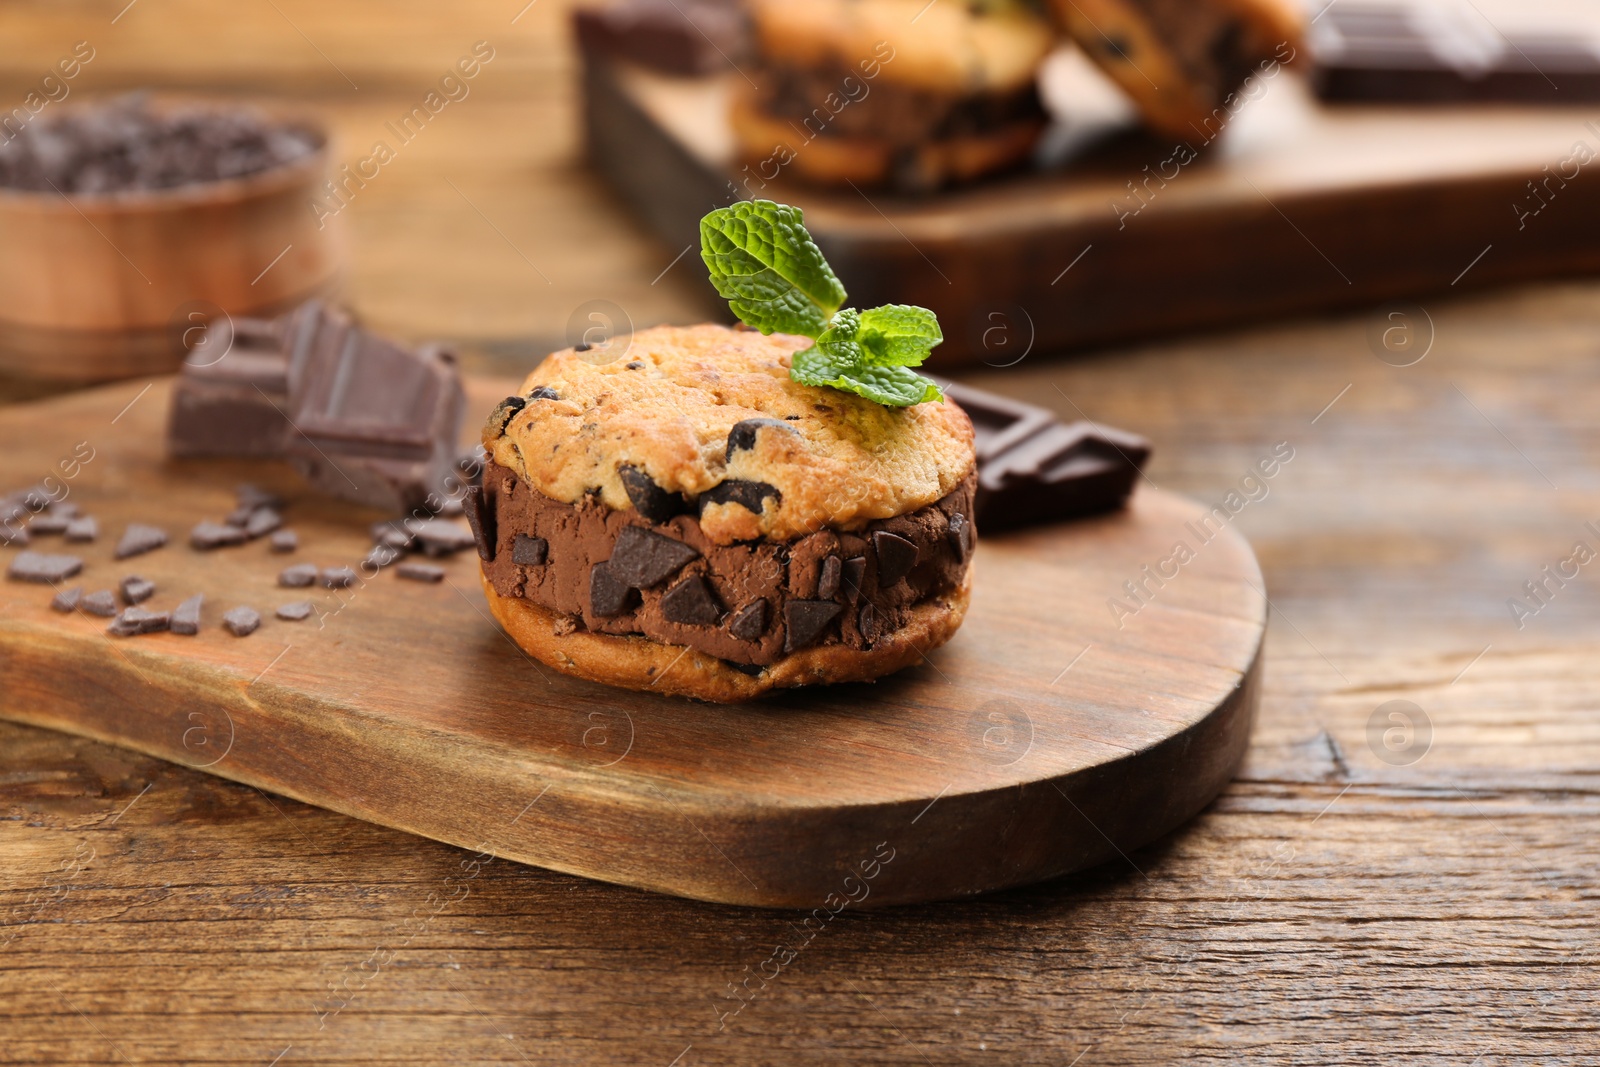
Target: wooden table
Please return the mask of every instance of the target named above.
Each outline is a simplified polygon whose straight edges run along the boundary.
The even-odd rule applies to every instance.
[[[1383,330],[1407,325],[1378,311],[1050,361],[1039,352],[973,382],[1150,434],[1157,449],[1150,480],[1215,503],[1281,441],[1295,456],[1235,521],[1260,552],[1273,604],[1261,718],[1242,776],[1200,819],[1162,843],[1077,879],[961,903],[841,914],[775,980],[761,980],[774,945],[793,940],[797,915],[685,902],[492,861],[90,742],[0,724],[0,1061],[37,1063],[915,1064],[1432,1063],[1596,1063],[1597,818],[1600,814],[1600,603],[1589,564],[1519,625],[1508,604],[1582,542],[1600,551],[1600,435],[1592,400],[1600,386],[1600,283],[1568,283],[1430,304],[1408,320],[1427,356],[1408,368],[1379,360]],[[588,298],[612,298],[641,322],[705,315],[684,262],[651,285],[676,252],[645,241],[578,166],[560,5],[542,0],[510,26],[520,4],[249,3],[222,21],[191,0],[143,1],[110,24],[123,0],[59,7],[36,0],[0,14],[0,68],[23,80],[85,36],[100,48],[93,89],[152,79],[312,93],[357,144],[479,37],[505,42],[474,96],[350,208],[359,245],[350,294],[374,322],[403,334],[443,333],[473,339],[480,364],[509,370],[561,336],[569,312]],[[1395,733],[1392,701],[1432,735]]]

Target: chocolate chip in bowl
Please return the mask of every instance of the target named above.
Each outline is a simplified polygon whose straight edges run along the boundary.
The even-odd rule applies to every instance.
[[[276,311],[330,288],[340,272],[343,252],[338,218],[318,219],[306,208],[320,193],[329,168],[328,135],[319,119],[287,109],[196,97],[135,93],[50,109],[0,146],[0,319],[0,372],[30,378],[86,382],[173,371],[187,358],[214,359],[229,346],[221,336],[233,315]]]

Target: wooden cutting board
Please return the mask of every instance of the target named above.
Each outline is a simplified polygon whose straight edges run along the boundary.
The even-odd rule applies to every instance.
[[[820,189],[741,167],[726,114],[742,75],[678,79],[591,55],[585,64],[585,129],[591,160],[637,215],[675,252],[696,245],[698,218],[733,198],[765,197],[795,204],[858,307],[893,302],[920,304],[937,311],[947,340],[934,352],[934,365],[1012,365],[1024,356],[1326,308],[1352,307],[1531,278],[1600,270],[1600,181],[1600,106],[1325,106],[1289,71],[1270,79],[1209,145],[1202,130],[1182,145],[1139,132],[1127,108],[1078,54],[1068,51],[1053,57],[1042,78],[1043,92],[1060,118],[1035,169],[920,198],[863,189]],[[804,152],[804,131],[797,131],[792,151]]]
[[[449,560],[445,583],[425,586],[387,573],[348,591],[278,589],[274,578],[290,562],[354,566],[367,552],[367,523],[382,517],[309,496],[287,469],[274,464],[167,462],[162,441],[169,383],[111,387],[0,411],[0,446],[8,484],[53,475],[103,528],[98,543],[74,547],[41,535],[34,550],[83,552],[85,571],[71,582],[93,592],[137,573],[159,586],[148,607],[163,611],[198,591],[208,597],[200,636],[108,637],[105,620],[50,611],[50,586],[0,581],[0,717],[104,740],[378,823],[544,867],[685,896],[733,903],[837,910],[845,899],[874,904],[952,897],[1045,879],[1128,854],[1187,820],[1218,793],[1242,758],[1256,705],[1265,608],[1261,574],[1247,544],[1227,525],[1203,546],[1190,526],[1204,505],[1145,487],[1123,514],[981,540],[972,609],[961,632],[920,666],[878,683],[794,692],[754,705],[712,706],[570,680],[526,658],[488,619],[471,553]],[[230,510],[233,486],[246,479],[283,493],[302,547],[291,556],[271,554],[264,542],[201,554],[186,545],[190,526]],[[128,521],[156,523],[174,535],[169,546],[122,563],[111,560],[114,542]],[[254,635],[236,639],[219,626],[223,610],[253,605],[266,621]],[[1184,541],[1196,556],[1160,587],[1143,578]],[[277,605],[311,598],[321,615],[295,624],[271,616]],[[486,411],[507,383],[474,382],[473,405]],[[1153,592],[1135,613],[1122,583],[1138,579]],[[19,550],[0,548],[0,567]]]

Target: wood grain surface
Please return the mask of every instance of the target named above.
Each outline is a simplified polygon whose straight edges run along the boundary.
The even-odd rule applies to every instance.
[[[983,1065],[1559,1065],[1596,1063],[1600,888],[1593,841],[1600,789],[1600,596],[1588,566],[1519,630],[1506,603],[1600,524],[1600,442],[1591,399],[1600,388],[1600,283],[1578,281],[1433,301],[1391,320],[1384,309],[1051,360],[1040,350],[973,383],[1151,435],[1153,483],[1214,502],[1280,440],[1297,456],[1236,522],[1257,549],[1272,597],[1260,716],[1241,775],[1201,817],[1165,840],[1079,876],[959,903],[841,912],[773,978],[773,949],[800,941],[788,914],[682,901],[498,861],[473,868],[472,854],[65,734],[0,723],[0,1060],[22,1063],[370,1064]],[[676,253],[639,234],[576,162],[572,70],[557,3],[539,0],[512,29],[518,99],[475,98],[349,210],[356,237],[352,294],[371,320],[400,333],[502,338],[477,356],[513,368],[558,337],[575,306],[605,295],[644,320],[694,321],[708,311],[680,264],[650,286]],[[318,96],[343,130],[364,134],[453,54],[466,23],[510,23],[501,4],[275,4],[365,86],[354,93],[269,4],[242,3],[224,20],[191,3],[139,1],[114,27],[138,32],[137,47],[104,52],[106,81],[274,86]],[[1,68],[19,90],[81,35],[109,36],[118,3],[36,3],[7,6]],[[1389,700],[1413,701],[1432,723],[1431,745],[1392,753],[1368,724]],[[549,287],[442,180],[447,175],[551,277]],[[1559,197],[1531,225],[1564,225]]]
[[[1265,612],[1260,571],[1241,536],[1194,501],[1149,488],[1112,516],[982,539],[971,609],[959,635],[911,668],[875,684],[809,688],[747,705],[717,706],[588,683],[539,666],[494,625],[476,579],[476,552],[452,556],[441,584],[425,585],[380,572],[344,590],[278,588],[277,573],[292,563],[355,567],[368,551],[373,513],[317,500],[279,463],[168,462],[163,439],[171,379],[141,395],[115,386],[0,412],[0,451],[21,469],[54,470],[64,496],[102,524],[101,541],[78,547],[41,535],[29,549],[81,555],[84,572],[57,585],[0,583],[0,717],[107,740],[311,803],[508,859],[704,900],[808,909],[836,899],[875,905],[945,899],[1043,880],[1102,862],[1163,835],[1211,801],[1235,772],[1249,736]],[[200,635],[107,639],[105,620],[49,608],[56,588],[113,589],[129,573],[156,583],[146,610],[167,611],[195,593],[207,597]],[[265,543],[201,553],[184,543],[189,527],[225,514],[240,478],[274,486],[300,542],[294,555],[273,554]],[[132,522],[160,523],[174,543],[133,560],[111,558],[119,532]],[[221,614],[242,603],[263,614],[263,628],[243,641],[221,629]],[[471,408],[487,413],[515,382],[474,381]],[[297,623],[271,617],[277,606],[310,600],[314,615]],[[1123,581],[1142,583],[1140,600],[1123,592]]]

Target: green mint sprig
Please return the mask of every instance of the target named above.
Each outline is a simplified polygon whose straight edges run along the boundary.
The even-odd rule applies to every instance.
[[[756,199],[717,209],[700,220],[702,255],[714,286],[741,321],[764,334],[783,332],[810,337],[815,345],[793,356],[790,374],[795,381],[812,386],[826,386],[856,394],[886,406],[901,407],[944,399],[939,387],[930,379],[913,371],[943,339],[936,316],[927,309],[906,305],[888,305],[864,311],[842,307],[847,294],[805,228],[800,208]]]

